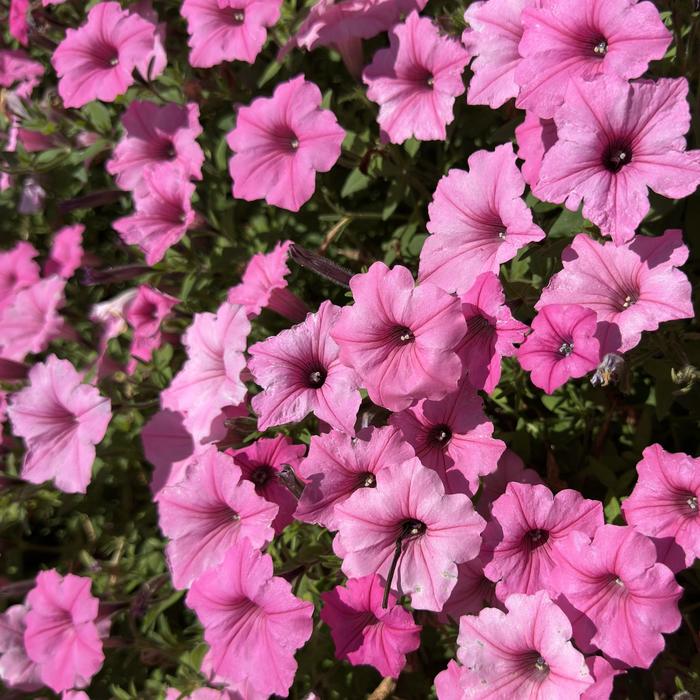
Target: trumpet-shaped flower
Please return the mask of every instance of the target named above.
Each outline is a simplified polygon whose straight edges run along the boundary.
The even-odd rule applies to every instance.
[[[10,250],[0,252],[0,312],[12,302],[17,292],[33,285],[39,281],[40,269],[34,258],[38,255],[38,251],[28,242],[20,241]]]
[[[64,226],[54,234],[49,257],[44,266],[44,275],[48,277],[55,274],[64,279],[69,279],[80,266],[83,258],[82,238],[85,228],[81,223],[69,226]]]
[[[25,605],[13,605],[6,609],[4,613],[0,614],[0,680],[9,688],[29,692],[35,691],[43,686],[39,666],[28,657],[24,642],[24,634],[28,609]]]
[[[178,299],[145,285],[140,285],[135,296],[126,309],[125,318],[133,330],[133,337],[130,352],[133,357],[148,362],[151,358],[154,350],[158,349],[162,343],[161,323],[170,313],[173,307],[179,303]]]

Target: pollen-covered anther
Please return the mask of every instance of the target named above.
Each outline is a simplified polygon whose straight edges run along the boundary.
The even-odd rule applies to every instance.
[[[606,56],[608,49],[608,44],[606,40],[601,40],[593,47],[593,52],[598,56]]]

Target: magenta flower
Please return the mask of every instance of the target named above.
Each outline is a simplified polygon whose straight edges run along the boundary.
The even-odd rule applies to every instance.
[[[14,300],[16,293],[25,288],[33,286],[40,280],[40,269],[34,258],[38,255],[38,251],[28,242],[19,241],[10,251],[0,251],[0,312]]]
[[[457,390],[438,401],[422,400],[412,407],[390,417],[390,423],[400,429],[404,437],[413,448],[424,466],[431,468],[439,474],[447,493],[462,493],[473,495],[478,489],[480,476],[496,471],[498,460],[505,449],[504,442],[492,438],[494,426],[485,416],[481,399],[468,381],[462,380]]]
[[[277,86],[271,98],[258,97],[248,106],[239,108],[235,128],[228,134],[227,141],[234,154],[229,163],[229,169],[233,182],[233,196],[249,201],[264,199],[270,204],[296,212],[315,192],[315,172],[328,172],[339,158],[345,133],[330,110],[320,108],[322,96],[318,87],[300,75]]]
[[[228,302],[244,305],[249,319],[258,316],[264,308],[269,308],[295,323],[303,322],[308,312],[306,304],[287,288],[286,278],[290,273],[287,263],[289,248],[293,241],[279,241],[274,249],[268,254],[258,253],[253,255],[244,272],[240,283],[228,290]]]
[[[347,660],[353,665],[367,664],[374,667],[384,676],[398,677],[406,663],[406,654],[420,647],[420,627],[414,623],[412,615],[397,603],[396,595],[390,594],[390,609],[382,608],[383,586],[381,579],[376,574],[348,580],[345,587],[337,586],[330,591],[320,594],[324,604],[320,618],[329,626],[335,647],[336,659]]]
[[[28,609],[25,605],[14,605],[7,608],[4,613],[0,614],[0,679],[6,687],[27,692],[34,692],[43,686],[39,666],[28,657],[24,643],[24,634]]]
[[[505,295],[499,278],[490,271],[478,276],[472,286],[460,296],[464,316],[467,323],[467,332],[456,349],[470,384],[491,394],[500,380],[502,357],[515,355],[516,351],[514,345],[523,341],[527,327],[512,316],[510,309],[505,302]]]
[[[265,43],[267,36],[266,28],[274,25],[280,17],[281,0],[184,0],[181,9],[182,16],[187,20],[190,52],[190,64],[195,67],[208,68],[226,61],[240,60],[249,63],[253,63]]]
[[[44,275],[48,277],[55,274],[64,279],[69,279],[81,265],[83,257],[82,238],[85,228],[81,223],[63,227],[54,234],[49,256],[44,266]]]
[[[134,192],[135,212],[129,216],[118,219],[112,224],[124,242],[130,245],[137,245],[143,252],[149,265],[153,265],[163,258],[167,249],[179,242],[189,230],[195,225],[196,215],[191,205],[191,198],[196,187],[186,179],[186,175],[179,167],[169,163],[146,166],[143,172],[143,180]]]
[[[568,84],[572,78],[581,77],[588,80],[598,75],[616,76],[625,80],[641,76],[646,70],[650,61],[663,58],[672,38],[671,32],[665,27],[657,9],[651,2],[631,2],[627,0],[554,0],[525,8],[521,16],[524,30],[518,50],[522,58],[515,71],[515,78],[521,89],[516,102],[519,108],[530,110],[542,118],[551,118],[563,102]]]
[[[438,400],[456,389],[462,372],[462,364],[454,349],[466,333],[466,323],[460,309],[459,300],[432,284],[415,285],[410,271],[403,266],[388,267],[380,262],[374,262],[366,273],[354,275],[350,282],[355,304],[343,308],[340,320],[330,333],[340,348],[341,361],[354,368],[362,379],[372,401],[393,411],[401,411],[423,398]]]
[[[16,83],[15,91],[17,95],[30,95],[33,90],[39,83],[44,73],[44,68],[42,64],[32,59],[24,50],[18,49],[17,50],[0,48],[0,87],[10,88]]]
[[[220,565],[206,572],[195,581],[186,599],[187,605],[194,610],[204,627],[204,638],[210,646],[213,671],[220,676],[235,683],[248,682],[257,693],[286,696],[292,683],[297,667],[293,654],[311,637],[312,627],[313,604],[298,599],[292,594],[290,584],[282,578],[273,576],[273,563],[271,557],[254,550],[248,541],[243,540],[231,547]]]
[[[596,312],[578,305],[553,304],[543,306],[532,322],[532,332],[518,350],[517,356],[521,366],[530,372],[530,378],[535,385],[549,394],[572,378],[582,377],[597,367],[601,359],[599,340],[595,336],[597,328]]]
[[[220,564],[231,546],[245,538],[256,548],[264,547],[275,535],[271,525],[279,508],[256,494],[254,485],[241,478],[241,470],[229,455],[219,452],[213,444],[195,458],[187,468],[184,478],[176,484],[164,488],[159,495],[158,507],[160,529],[170,540],[166,550],[174,587],[179,589],[189,587],[192,582],[207,570]]]
[[[678,603],[683,591],[668,568],[657,562],[654,542],[630,527],[603,525],[596,532],[592,541],[584,532],[574,532],[561,544],[566,554],[554,574],[557,586],[562,592],[561,604],[572,622],[576,644],[586,653],[598,648],[607,656],[618,660],[628,665],[648,668],[664,646],[663,632],[671,632],[677,629],[681,621]]]
[[[458,565],[457,570],[458,575],[457,582],[444,606],[440,616],[441,622],[447,622],[446,616],[450,617],[458,623],[461,616],[468,614],[476,614],[486,607],[502,607],[496,596],[495,583],[485,576],[483,558],[479,556],[472,560]]]
[[[542,590],[558,593],[553,580],[554,572],[568,556],[563,540],[571,531],[579,531],[591,537],[604,521],[602,505],[599,501],[584,499],[578,491],[568,489],[558,492],[555,497],[546,486],[516,483],[511,483],[493,505],[491,513],[493,519],[487,523],[484,533],[484,552],[490,557],[484,569],[487,577],[498,583],[496,590],[499,599],[503,601],[512,593],[530,594]]]
[[[149,165],[168,163],[179,166],[186,178],[202,179],[201,167],[204,161],[204,154],[196,139],[203,132],[199,120],[199,106],[193,102],[185,106],[172,103],[161,106],[145,101],[132,101],[121,118],[125,134],[116,146],[111,159],[106,164],[107,171],[115,176],[118,187],[125,190],[136,190],[142,184],[145,168]]]
[[[377,51],[372,62],[363,72],[363,80],[368,87],[367,96],[380,106],[378,121],[383,138],[395,143],[402,143],[412,137],[421,140],[446,140],[446,126],[452,122],[455,97],[464,92],[462,73],[469,59],[468,54],[457,40],[441,35],[438,28],[429,18],[421,17],[414,10],[402,24],[396,25],[389,33],[390,47]]]
[[[593,80],[571,79],[565,100],[554,116],[558,139],[544,157],[534,195],[544,200],[563,204],[575,212],[583,200],[583,215],[595,224],[618,245],[632,239],[636,229],[649,210],[648,189],[675,200],[691,194],[700,183],[700,150],[686,152],[685,135],[691,122],[687,99],[688,85],[686,79],[627,82],[608,76],[601,76]]]
[[[187,349],[188,359],[169,387],[161,393],[161,403],[163,408],[181,412],[185,415],[184,424],[196,442],[204,441],[212,431],[212,423],[219,415],[223,407],[240,405],[246,394],[246,388],[240,376],[246,364],[244,354],[250,327],[243,307],[224,302],[214,314],[208,312],[195,314],[193,322],[183,337],[183,343]]]
[[[159,17],[152,4],[152,0],[138,0],[128,7],[130,13],[136,14],[151,24],[155,30],[152,51],[141,59],[136,67],[141,76],[148,82],[161,75],[167,66],[167,56],[165,48],[167,26],[166,22],[159,22]]]
[[[29,28],[28,15],[30,8],[30,0],[10,0],[8,23],[9,32],[11,36],[24,46],[27,46],[29,39]]]
[[[532,213],[522,198],[526,183],[516,165],[512,144],[508,143],[497,147],[494,152],[478,151],[470,156],[468,162],[469,172],[453,168],[439,182],[429,209],[428,231],[433,234],[427,238],[420,255],[419,282],[432,282],[448,291],[460,294],[469,290],[481,274],[486,272],[499,273],[500,264],[513,258],[519,249],[528,244],[543,239],[545,234],[532,220]]]
[[[623,503],[622,507],[627,523],[643,534],[659,540],[669,548],[672,542],[681,547],[684,554],[672,569],[678,570],[691,566],[696,558],[700,557],[700,521],[698,501],[700,497],[700,459],[691,457],[683,453],[672,453],[665,451],[658,443],[644,449],[642,460],[637,465],[638,480],[631,494]]]
[[[72,575],[60,576],[54,569],[38,573],[35,587],[27,594],[27,604],[30,609],[25,618],[24,642],[29,658],[38,665],[43,683],[57,693],[67,689],[85,687],[102,666],[104,658],[97,622],[99,600],[90,593],[91,582],[89,578]]]
[[[682,243],[681,230],[669,230],[659,237],[636,236],[628,245],[616,246],[612,243],[601,244],[584,234],[579,234],[562,255],[564,269],[552,277],[536,305],[536,310],[551,304],[578,304],[596,312],[601,353],[629,351],[640,342],[642,332],[656,330],[662,321],[694,317],[690,284],[684,273],[676,268],[686,261],[689,249]]]
[[[22,479],[39,484],[52,479],[58,489],[68,493],[84,493],[91,479],[92,466],[95,459],[95,446],[103,439],[112,416],[109,398],[102,397],[97,388],[82,383],[82,376],[69,361],[50,355],[45,362],[35,364],[29,372],[29,385],[12,396],[8,411],[14,434],[25,439],[27,447],[22,470]]]
[[[557,132],[555,122],[551,119],[542,120],[531,112],[527,112],[524,120],[515,130],[515,135],[518,147],[518,158],[524,161],[521,169],[524,180],[531,187],[535,187],[539,179],[542,162],[545,155],[557,140]]]
[[[334,508],[339,531],[333,543],[334,551],[343,557],[342,571],[349,577],[361,577],[376,572],[386,580],[387,591],[393,587],[402,595],[411,595],[411,604],[416,609],[440,611],[451,594],[457,579],[457,564],[474,559],[479,551],[484,521],[474,510],[468,497],[463,494],[446,495],[441,481],[435,472],[422,466],[417,458],[401,464],[389,466],[376,474],[376,488],[361,488]]]
[[[277,505],[279,509],[273,524],[276,535],[292,522],[298,501],[278,478],[278,473],[286,463],[296,472],[305,452],[305,446],[293,443],[289,438],[279,435],[273,438],[260,438],[250,445],[230,452],[242,474],[242,478],[252,482],[258,495],[268,501]]]
[[[571,644],[572,628],[566,616],[543,590],[533,595],[513,594],[506,601],[507,613],[493,608],[484,609],[477,617],[465,616],[461,618],[458,641],[458,657],[465,669],[461,677],[464,697],[479,699],[517,697],[537,699],[554,698],[577,699],[593,682],[583,655]]]
[[[304,522],[318,523],[331,530],[338,530],[335,506],[343,502],[358,489],[375,487],[377,473],[391,465],[403,464],[415,457],[415,453],[398,431],[391,427],[368,427],[359,431],[356,437],[337,431],[312,436],[308,455],[301,463],[297,474],[306,482],[294,517]]]
[[[133,330],[133,337],[130,352],[131,356],[147,362],[151,359],[153,352],[161,346],[163,339],[161,331],[161,325],[164,319],[168,317],[173,307],[179,303],[178,299],[145,285],[140,285],[134,298],[129,304],[125,311],[125,318]]]
[[[263,387],[263,391],[252,398],[252,406],[258,417],[258,428],[262,431],[272,426],[301,421],[309,412],[338,430],[353,434],[355,420],[361,401],[356,373],[339,361],[339,352],[332,331],[342,311],[328,300],[321,304],[317,313],[308,315],[306,321],[254,345],[250,349],[249,369],[256,383]]]
[[[132,71],[153,53],[156,35],[154,25],[138,15],[125,10],[116,2],[101,2],[90,8],[86,23],[77,29],[68,29],[65,37],[53,54],[52,63],[59,77],[58,91],[65,107],[80,107],[96,99],[111,103],[118,96],[124,94],[134,81]]]

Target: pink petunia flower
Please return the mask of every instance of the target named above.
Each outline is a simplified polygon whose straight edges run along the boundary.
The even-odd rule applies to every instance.
[[[212,430],[212,423],[219,415],[223,406],[238,406],[245,398],[246,388],[240,376],[246,364],[243,354],[251,327],[243,307],[224,302],[214,314],[208,312],[195,314],[193,322],[183,337],[183,343],[187,350],[188,359],[169,387],[161,393],[162,408],[181,412],[185,415],[184,426],[190,431],[196,443],[205,440]]]
[[[485,416],[481,399],[467,380],[462,380],[457,390],[438,401],[422,400],[412,407],[391,416],[390,423],[398,428],[424,465],[436,471],[443,482],[447,493],[464,493],[470,495],[477,492],[479,485],[479,477],[496,470],[498,461],[505,449],[503,441],[492,438],[494,426]]]
[[[521,366],[530,373],[531,382],[549,394],[572,378],[582,377],[597,367],[601,359],[599,340],[595,336],[597,325],[596,314],[593,310],[577,305],[552,304],[543,306],[531,323],[532,332],[518,350],[517,356]]]
[[[169,163],[147,166],[143,172],[143,180],[134,192],[135,210],[134,214],[115,220],[112,225],[126,244],[138,246],[144,254],[149,265],[153,265],[163,258],[167,249],[179,242],[196,221],[196,215],[191,205],[191,198],[196,187],[186,179],[186,175],[179,167]]]
[[[244,305],[249,319],[259,315],[263,308],[269,308],[282,316],[295,323],[303,322],[309,310],[305,303],[287,288],[286,278],[290,273],[287,261],[292,241],[279,241],[271,253],[257,253],[253,255],[244,272],[240,283],[228,290],[228,302]]]
[[[182,16],[187,20],[190,52],[190,64],[195,67],[208,68],[226,61],[240,60],[252,64],[262,49],[267,37],[267,27],[273,26],[279,20],[281,0],[184,0],[181,9]]]
[[[151,24],[154,29],[154,38],[152,51],[137,63],[136,68],[144,80],[149,82],[163,73],[167,65],[167,56],[165,47],[167,26],[167,22],[159,22],[159,17],[152,4],[152,0],[138,0],[127,8],[131,14],[136,14]]]
[[[35,691],[43,686],[39,666],[28,657],[24,643],[24,634],[28,609],[25,605],[14,605],[7,608],[4,613],[0,614],[0,679],[6,687],[27,692]]]
[[[35,364],[29,372],[29,385],[12,396],[8,411],[14,434],[25,439],[27,448],[22,469],[22,479],[39,484],[51,479],[60,490],[70,493],[84,493],[91,479],[91,471],[95,456],[95,446],[103,439],[112,416],[109,398],[102,397],[96,388],[82,383],[82,376],[69,361],[50,355],[45,362]]]
[[[428,17],[420,17],[414,10],[402,24],[396,25],[389,33],[390,47],[377,51],[372,62],[363,72],[363,80],[368,87],[367,96],[380,106],[378,121],[383,139],[400,144],[412,137],[421,140],[446,140],[446,126],[454,120],[453,109],[455,97],[465,92],[461,75],[470,57],[457,40],[440,35],[438,27]]]
[[[305,445],[294,444],[288,437],[279,435],[273,438],[260,438],[250,445],[230,452],[242,474],[242,478],[252,482],[258,495],[268,501],[277,505],[279,509],[272,526],[278,535],[284,528],[293,521],[294,513],[297,507],[297,500],[278,478],[279,473],[284,465],[289,465],[296,473],[300,461],[304,458]]]
[[[136,190],[142,184],[146,166],[169,163],[180,167],[186,178],[202,179],[201,167],[204,161],[204,154],[196,139],[203,132],[199,120],[199,106],[193,102],[184,106],[172,103],[160,106],[152,102],[136,100],[130,103],[120,120],[126,133],[116,146],[111,159],[106,164],[107,171],[115,176],[118,187],[125,190]]]
[[[415,285],[410,271],[403,266],[388,267],[380,262],[374,262],[366,273],[354,275],[350,282],[355,304],[343,308],[340,319],[330,333],[340,347],[340,361],[354,368],[362,379],[372,401],[393,411],[401,411],[423,398],[438,400],[456,389],[462,372],[462,364],[454,349],[466,333],[466,325],[458,300],[433,284]]]
[[[676,268],[687,260],[689,250],[682,242],[681,230],[669,230],[659,237],[636,236],[630,243],[620,246],[610,243],[600,244],[585,234],[578,234],[572,243],[562,254],[563,270],[553,276],[537,302],[536,309],[552,304],[578,304],[596,312],[601,354],[628,351],[640,342],[642,332],[656,330],[662,321],[694,317],[690,284],[684,273]]]
[[[489,560],[484,569],[487,577],[498,584],[496,590],[499,599],[503,601],[512,593],[530,594],[542,590],[559,593],[553,581],[554,572],[568,556],[563,540],[571,531],[579,531],[591,537],[604,521],[602,505],[599,501],[584,499],[578,491],[568,489],[558,492],[555,497],[546,486],[516,483],[510,483],[504,494],[495,501],[491,509],[492,520],[488,522],[484,534],[484,551]]]
[[[415,457],[414,451],[397,430],[390,427],[369,427],[359,430],[356,437],[337,431],[312,436],[308,455],[301,463],[297,474],[306,482],[294,517],[304,522],[318,523],[331,530],[338,530],[335,506],[343,502],[358,489],[375,487],[377,473],[391,465],[400,465]]]
[[[40,277],[40,269],[34,258],[38,255],[38,251],[29,242],[19,241],[10,251],[0,251],[0,312],[14,300],[16,293],[37,283]]]
[[[447,615],[457,622],[463,615],[472,614],[478,614],[484,607],[502,607],[500,602],[497,598],[495,590],[496,584],[487,577],[484,572],[485,563],[481,556],[472,560],[458,565],[457,570],[458,577],[457,582],[444,606],[440,616],[440,621],[447,622]]]
[[[598,75],[615,76],[624,79],[637,78],[645,72],[650,61],[663,58],[672,38],[671,32],[665,27],[658,10],[651,2],[623,0],[543,0],[540,6],[527,7],[523,10],[522,19],[524,30],[518,49],[522,59],[517,66],[514,77],[521,88],[516,103],[519,108],[529,110],[543,118],[551,118],[558,107],[563,103],[569,81],[576,77],[590,79]]]
[[[534,188],[539,179],[542,162],[545,155],[557,140],[557,132],[554,120],[550,119],[542,120],[531,112],[527,112],[524,120],[515,130],[515,135],[518,148],[518,158],[524,161],[521,170],[523,178],[529,186]]]
[[[512,144],[508,143],[497,147],[493,152],[479,151],[470,156],[468,162],[469,172],[453,168],[439,182],[429,209],[428,231],[433,234],[427,238],[420,255],[419,281],[435,284],[450,292],[464,293],[472,287],[479,275],[486,272],[499,273],[500,264],[514,258],[519,248],[544,238],[544,232],[533,223],[531,211],[522,198],[526,183],[516,165]]]
[[[610,76],[600,76],[593,80],[573,79],[569,82],[565,102],[554,114],[558,139],[544,156],[538,182],[533,191],[537,198],[562,204],[575,212],[583,201],[583,215],[595,224],[618,245],[632,239],[638,226],[649,210],[648,189],[670,198],[677,199],[692,194],[700,183],[700,150],[686,151],[685,134],[690,126],[690,114],[687,100],[688,84],[686,79],[662,79],[655,81],[637,81],[631,84]]]
[[[161,331],[161,323],[167,318],[174,306],[180,303],[178,299],[146,285],[139,285],[136,295],[125,310],[125,318],[133,330],[133,337],[130,352],[131,356],[147,362],[151,359],[153,352],[161,346],[163,339]]]
[[[16,83],[21,84],[16,87],[18,94],[30,94],[34,87],[38,84],[44,73],[44,68],[42,64],[32,59],[24,50],[0,48],[0,87],[10,88]]]
[[[82,238],[85,228],[81,223],[68,226],[64,226],[53,235],[51,249],[48,258],[44,265],[44,275],[48,277],[55,274],[64,279],[69,279],[81,265],[83,257]]]
[[[318,87],[300,75],[277,86],[271,98],[258,97],[249,106],[239,107],[235,128],[228,134],[227,141],[234,154],[229,163],[229,169],[233,182],[233,196],[248,201],[263,199],[269,204],[296,212],[314,194],[316,172],[328,172],[339,158],[345,133],[339,125],[332,111],[320,108],[322,96]]]
[[[335,647],[336,659],[347,660],[353,665],[367,664],[374,667],[384,676],[398,677],[406,663],[406,654],[420,647],[420,626],[415,624],[412,615],[397,603],[396,595],[390,594],[388,609],[382,607],[383,585],[377,574],[348,580],[345,587],[339,586],[320,595],[324,605],[320,616],[322,621],[329,626]]]
[[[658,443],[644,449],[642,460],[637,465],[638,480],[631,494],[622,504],[626,522],[643,534],[660,541],[669,550],[672,542],[681,547],[685,556],[676,562],[663,561],[675,571],[692,565],[695,559],[700,557],[700,518],[698,501],[700,497],[700,458],[692,458],[687,454],[666,452]]]
[[[467,616],[461,617],[458,641],[458,657],[464,668],[461,679],[464,696],[476,699],[516,697],[537,699],[552,698],[578,699],[593,682],[582,654],[571,644],[572,628],[566,616],[543,590],[533,595],[513,594],[506,601],[507,613],[493,608],[484,609],[477,617]]]
[[[77,29],[68,29],[65,37],[53,54],[52,63],[59,77],[58,91],[65,107],[80,107],[96,99],[111,103],[118,96],[125,93],[134,80],[131,72],[153,54],[156,35],[155,26],[138,15],[125,10],[116,2],[99,2],[90,9],[86,23]]]
[[[38,573],[35,587],[27,594],[27,604],[30,609],[25,618],[26,624],[24,641],[29,658],[38,665],[42,681],[56,693],[76,687],[85,687],[101,667],[104,659],[99,631],[96,623],[99,601],[90,592],[91,582],[89,578],[72,575],[60,576],[55,569]]]
[[[609,658],[616,659],[628,665],[648,668],[665,644],[662,632],[675,632],[681,621],[678,603],[683,591],[668,568],[657,562],[654,542],[630,527],[603,525],[596,532],[592,540],[583,532],[573,532],[561,543],[566,555],[554,573],[556,586],[562,591],[560,603],[572,622],[576,644],[586,653],[598,648]]]
[[[593,685],[589,686],[581,697],[581,700],[609,700],[612,694],[614,680],[615,676],[625,674],[624,670],[613,667],[609,661],[602,656],[595,655],[586,657],[586,663],[590,673],[594,681]]]
[[[339,531],[333,543],[334,551],[343,557],[342,570],[348,577],[361,577],[375,572],[387,580],[387,589],[394,588],[401,594],[411,595],[411,604],[416,609],[440,611],[451,594],[457,579],[457,565],[475,558],[479,551],[484,521],[474,510],[468,497],[463,494],[446,495],[440,477],[415,458],[402,464],[390,466],[376,473],[376,487],[359,489],[344,502],[334,507]]]
[[[499,278],[490,271],[478,276],[472,286],[460,296],[464,316],[467,323],[467,332],[456,349],[463,365],[463,370],[471,384],[477,389],[481,389],[491,394],[500,380],[502,357],[517,354],[514,345],[524,340],[527,326],[513,317],[509,307],[505,302],[505,295]]]
[[[174,588],[186,588],[205,571],[220,564],[231,546],[245,538],[256,548],[264,547],[275,535],[271,525],[279,508],[255,493],[254,485],[247,480],[241,480],[241,470],[229,455],[219,452],[215,446],[210,446],[188,465],[184,478],[178,483],[164,488],[159,495],[158,507],[160,529],[170,540],[166,550]]]
[[[29,42],[29,27],[28,16],[30,9],[30,0],[10,0],[8,23],[9,34],[22,45],[27,46]]]
[[[256,692],[286,696],[292,683],[297,667],[293,654],[310,638],[312,631],[313,604],[298,599],[291,593],[291,585],[283,579],[273,576],[273,563],[271,557],[254,550],[248,541],[243,540],[231,547],[220,565],[206,572],[195,581],[187,596],[187,605],[193,609],[204,626],[204,638],[210,646],[213,671],[218,675],[235,683],[248,682]]]
[[[308,315],[306,321],[254,345],[249,349],[250,357],[248,367],[256,383],[263,387],[263,391],[252,398],[252,406],[258,417],[258,429],[263,430],[269,427],[302,420],[310,412],[336,429],[353,434],[356,416],[361,402],[356,373],[339,361],[339,351],[332,333],[342,312],[328,300],[321,304],[317,313]]]
[[[454,660],[450,660],[446,669],[440,672],[434,679],[434,683],[438,700],[464,700],[464,691],[462,687],[462,678],[465,673],[465,669]]]

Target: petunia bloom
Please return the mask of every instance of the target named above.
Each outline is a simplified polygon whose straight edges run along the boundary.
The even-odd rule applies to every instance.
[[[248,367],[255,380],[264,390],[252,398],[252,407],[259,417],[257,426],[263,431],[268,427],[302,420],[310,412],[336,429],[354,434],[354,424],[361,400],[355,371],[340,362],[338,348],[331,332],[337,323],[342,310],[326,300],[315,314],[309,314],[304,322],[254,345],[249,349],[250,355]]]
[[[350,284],[355,304],[343,308],[340,319],[330,333],[340,347],[341,361],[357,370],[372,401],[393,411],[403,410],[422,398],[439,400],[456,388],[463,369],[455,348],[466,332],[466,325],[458,300],[433,284],[415,285],[410,270],[400,265],[391,269],[380,262],[375,262],[366,273],[352,276]]]
[[[28,593],[26,601],[30,609],[25,618],[26,624],[24,639],[28,657],[38,665],[42,681],[56,693],[77,687],[85,687],[102,666],[104,658],[97,622],[99,600],[90,593],[91,582],[89,578],[72,575],[60,576],[55,569],[38,573],[35,588]]]
[[[389,609],[382,608],[383,586],[380,578],[375,574],[356,579],[349,579],[344,587],[338,586],[322,594],[323,606],[320,617],[329,627],[334,641],[336,658],[342,660],[346,659],[353,665],[367,664],[373,666],[384,676],[398,677],[406,663],[406,654],[417,649],[420,644],[420,626],[416,625],[411,614],[398,604],[395,594],[389,594]]]
[[[161,325],[163,321],[170,313],[173,307],[179,303],[178,299],[146,285],[139,285],[136,295],[125,310],[125,318],[133,330],[133,338],[130,350],[130,354],[134,357],[147,362],[151,359],[153,352],[161,346],[163,340],[161,330]]]
[[[65,226],[58,230],[53,236],[51,248],[48,258],[44,266],[44,275],[48,277],[55,274],[64,279],[69,279],[80,266],[83,258],[82,238],[85,228],[81,223],[76,225]]]
[[[629,351],[640,342],[642,332],[656,330],[662,321],[694,317],[690,283],[684,273],[676,268],[687,260],[688,248],[683,244],[680,230],[669,230],[659,237],[636,236],[630,243],[620,246],[610,243],[600,244],[585,234],[578,234],[572,243],[562,254],[563,270],[553,276],[534,307],[539,310],[549,304],[578,304],[595,312],[598,323],[597,336],[600,342],[600,354]]]
[[[464,696],[464,692],[462,688],[462,676],[467,671],[454,660],[450,660],[446,669],[442,671],[435,677],[434,682],[436,692],[438,700],[463,700]]]
[[[675,631],[682,620],[677,604],[683,592],[669,568],[657,562],[654,542],[630,527],[603,525],[596,532],[592,540],[583,532],[572,532],[562,543],[566,555],[554,573],[556,585],[563,593],[560,603],[572,622],[576,643],[585,653],[599,648],[609,658],[616,659],[628,665],[648,668],[665,644],[662,633]]]
[[[95,387],[82,383],[82,376],[69,361],[50,355],[45,362],[34,365],[29,372],[29,385],[12,396],[8,411],[14,434],[25,439],[27,447],[22,469],[22,479],[39,484],[51,479],[60,490],[70,493],[84,493],[91,479],[91,471],[95,456],[95,446],[103,439],[111,417],[110,399],[103,397]]]
[[[396,25],[389,33],[390,47],[377,51],[372,62],[363,72],[363,80],[368,87],[367,96],[380,106],[378,121],[383,137],[394,143],[402,143],[412,137],[421,140],[445,140],[446,126],[452,122],[455,97],[464,93],[462,73],[469,59],[468,54],[457,40],[440,35],[438,27],[428,17],[420,17],[414,10],[402,24]]]
[[[286,696],[292,683],[297,667],[294,654],[311,636],[313,625],[313,604],[298,599],[291,593],[291,585],[284,579],[273,576],[273,563],[271,557],[253,549],[249,542],[243,540],[231,547],[220,565],[206,572],[195,581],[187,596],[187,605],[194,610],[204,627],[204,639],[209,644],[213,671],[220,676],[235,683],[248,682],[257,693]]]
[[[10,250],[0,252],[0,312],[12,302],[17,292],[33,285],[39,281],[40,269],[34,258],[38,255],[38,251],[28,242],[20,241]]]
[[[386,587],[411,596],[411,604],[416,609],[440,611],[451,594],[457,579],[457,565],[475,558],[479,551],[484,521],[474,510],[468,497],[463,494],[446,495],[440,477],[415,458],[408,462],[381,470],[376,474],[376,487],[359,489],[341,504],[336,505],[335,512],[339,531],[333,543],[334,551],[343,557],[342,570],[348,577],[360,577],[376,572],[387,580]]]
[[[24,634],[28,609],[25,605],[14,605],[7,608],[4,613],[0,614],[0,679],[4,685],[10,688],[27,692],[35,691],[43,686],[39,666],[28,657],[24,643]]]
[[[698,501],[700,497],[700,458],[692,458],[687,454],[666,452],[658,443],[644,449],[642,460],[637,465],[638,480],[631,494],[622,504],[626,522],[640,532],[657,540],[668,550],[673,542],[682,549],[684,555],[679,562],[663,562],[676,570],[691,566],[696,558],[700,558],[700,518]]]
[[[464,614],[478,614],[484,607],[502,607],[500,601],[497,599],[495,589],[497,585],[484,574],[485,559],[480,555],[474,559],[458,565],[457,570],[457,582],[444,606],[439,619],[445,623],[447,615],[457,622]]]
[[[465,293],[481,274],[487,272],[498,274],[501,263],[511,260],[522,246],[544,239],[544,232],[533,223],[532,213],[522,198],[526,183],[516,165],[512,144],[508,143],[497,147],[493,152],[478,151],[470,156],[468,162],[469,171],[453,169],[439,181],[429,208],[428,230],[432,235],[427,238],[420,255],[419,281],[435,284],[450,292]]]
[[[530,378],[535,385],[549,394],[572,378],[582,377],[597,367],[601,359],[599,340],[595,336],[597,328],[596,312],[577,305],[552,304],[543,306],[531,323],[532,332],[518,350],[517,356],[521,366],[530,372]]]
[[[631,240],[638,226],[649,211],[648,189],[675,200],[692,194],[700,183],[700,150],[686,151],[685,134],[690,126],[690,112],[687,100],[688,84],[686,79],[665,79],[629,83],[609,76],[601,76],[589,81],[576,77],[569,82],[565,102],[554,114],[558,140],[544,156],[538,182],[533,191],[539,199],[562,204],[575,212],[583,201],[583,215],[595,224],[618,245]]]
[[[544,156],[556,141],[557,137],[556,125],[552,119],[541,119],[532,113],[527,111],[524,121],[515,129],[515,135],[518,148],[518,158],[524,161],[521,170],[523,178],[529,186],[534,188],[539,179],[542,162]]]
[[[582,654],[571,644],[572,628],[566,616],[543,590],[533,595],[513,594],[506,599],[507,613],[493,608],[483,609],[478,617],[467,616],[461,617],[458,641],[458,657],[465,670],[460,677],[464,696],[480,700],[509,697],[578,699],[593,682]]]
[[[320,108],[322,96],[318,87],[300,75],[277,86],[271,98],[258,97],[248,106],[239,108],[235,128],[228,134],[227,141],[234,154],[229,163],[229,169],[233,182],[233,196],[248,201],[263,199],[269,204],[296,212],[314,194],[316,172],[328,172],[339,158],[345,133],[339,125],[332,111]]]

